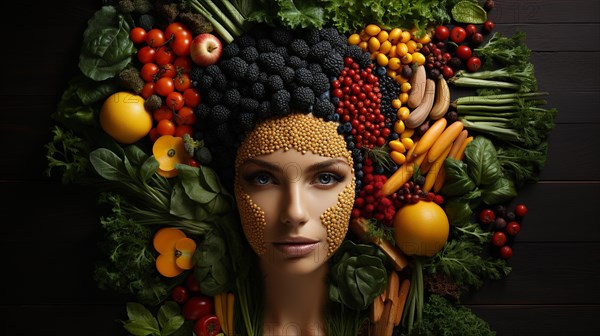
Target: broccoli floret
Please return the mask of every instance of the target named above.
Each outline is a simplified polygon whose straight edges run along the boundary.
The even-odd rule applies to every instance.
[[[206,102],[209,106],[214,106],[220,103],[221,102],[222,94],[221,92],[215,89],[211,88],[206,94],[204,97]]]
[[[279,54],[272,52],[267,53],[263,53],[259,55],[258,62],[261,67],[261,69],[271,74],[279,72],[285,65],[285,61],[283,57]]]
[[[245,131],[249,131],[253,129],[255,125],[255,114],[253,113],[243,112],[238,115],[238,120],[241,128]]]
[[[244,78],[248,68],[248,63],[241,58],[236,56],[232,58],[221,62],[220,65],[224,73],[231,78],[237,80]]]
[[[141,14],[145,14],[149,12],[153,9],[153,6],[151,2],[147,0],[132,0],[133,7],[135,12]]]
[[[300,68],[295,71],[295,73],[294,78],[295,82],[302,86],[309,86],[311,85],[313,80],[313,76],[311,72],[306,68]]]
[[[228,106],[229,107],[233,107],[237,106],[240,102],[241,97],[240,92],[236,89],[231,88],[224,92],[223,100],[224,104]]]
[[[127,14],[132,13],[135,9],[133,2],[134,1],[128,0],[118,0],[114,5],[118,12],[123,14]]]
[[[292,97],[291,101],[294,108],[302,111],[308,111],[311,106],[313,105],[315,98],[313,91],[309,87],[303,86],[299,86],[292,91]]]
[[[304,60],[294,55],[295,56],[291,56],[287,59],[286,64],[293,69],[306,68],[308,63]]]
[[[195,151],[202,147],[203,146],[203,142],[196,140],[191,136],[189,134],[185,133],[182,137],[184,144],[185,151],[191,156],[194,156]]]
[[[335,108],[333,104],[327,100],[323,100],[317,99],[315,102],[313,110],[313,113],[316,117],[325,118],[335,113]]]
[[[205,33],[209,33],[213,31],[213,27],[211,23],[202,15],[198,13],[187,12],[183,12],[179,14],[179,20],[188,27],[194,37],[195,36]]]
[[[305,38],[304,39],[309,46],[312,46],[320,42],[320,34],[318,29],[312,28],[310,29],[309,29],[304,33],[301,35]]]
[[[265,96],[266,94],[266,90],[265,86],[262,83],[256,82],[254,83],[253,83],[250,90],[252,97],[258,100],[262,100]]]
[[[189,76],[192,81],[198,81],[200,80],[202,76],[204,71],[201,67],[195,66],[193,66],[190,71]]]
[[[198,81],[198,88],[202,90],[203,91],[207,91],[210,89],[211,89],[213,82],[213,78],[207,75],[203,75]]]
[[[291,83],[294,79],[295,73],[294,69],[288,66],[284,66],[279,73],[282,79],[285,84]]]
[[[330,86],[328,77],[323,73],[321,72],[319,73],[312,73],[313,77],[313,80],[310,86],[315,94],[315,95],[319,95],[323,93],[324,92],[328,92]]]
[[[284,29],[273,29],[271,32],[271,38],[275,44],[282,46],[286,46],[290,44],[294,38],[294,35],[292,31]]]
[[[118,77],[122,85],[123,85],[128,89],[135,91],[138,95],[140,93],[145,85],[145,81],[142,78],[140,72],[137,68],[131,67],[127,67],[119,73]]]
[[[341,72],[344,67],[344,63],[343,59],[341,55],[334,51],[325,56],[322,62],[322,68],[325,74],[331,76],[336,76]]]
[[[291,99],[290,93],[286,90],[279,90],[272,95],[271,100],[271,108],[272,112],[276,115],[285,115],[289,114],[290,110],[289,104]]]
[[[264,38],[257,40],[256,46],[257,50],[261,53],[263,53],[274,52],[277,46],[276,46],[274,42],[269,39]]]
[[[255,62],[258,57],[259,54],[257,50],[254,46],[249,46],[243,49],[242,49],[240,53],[240,57],[245,61],[249,63],[251,63]]]
[[[306,58],[309,52],[310,48],[306,41],[302,39],[296,39],[291,43],[290,48],[293,53],[303,59]]]
[[[144,103],[144,107],[149,111],[154,111],[160,108],[163,104],[161,97],[155,94],[153,94],[146,99]]]
[[[256,100],[251,98],[241,98],[240,101],[239,107],[242,111],[247,112],[253,112],[258,108],[259,104],[260,103]]]
[[[283,89],[284,88],[284,84],[282,78],[278,75],[272,75],[268,77],[268,81],[266,83],[266,87],[271,91],[276,92]]]
[[[222,59],[229,59],[238,55],[240,49],[237,43],[234,42],[229,44],[224,47],[223,48],[221,56]]]
[[[227,122],[231,116],[231,110],[224,106],[219,104],[220,105],[215,105],[212,109],[210,114],[211,120],[218,124],[221,124]]]
[[[249,82],[254,82],[258,80],[259,80],[260,69],[257,63],[252,63],[248,65],[248,66],[245,77],[245,80]]]
[[[144,14],[139,16],[138,23],[139,26],[147,31],[153,29],[155,22],[154,18],[152,15],[148,14]]]
[[[308,58],[310,60],[315,61],[319,61],[329,54],[332,50],[331,44],[327,41],[321,41],[311,47],[309,51]]]
[[[209,117],[211,109],[207,104],[201,103],[195,108],[194,112],[198,120],[205,120]]]

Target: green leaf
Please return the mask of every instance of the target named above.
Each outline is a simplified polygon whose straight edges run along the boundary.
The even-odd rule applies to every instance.
[[[459,197],[455,197],[448,200],[444,208],[449,220],[450,226],[460,226],[466,223],[469,223],[473,214],[469,202],[463,200]]]
[[[195,264],[200,267],[205,267],[210,266],[215,263],[225,255],[225,242],[221,236],[217,235],[213,230],[211,233],[207,234],[203,242],[199,244],[197,248],[193,257]]]
[[[153,157],[155,156],[150,156],[142,164],[139,172],[140,178],[142,181],[147,182],[156,172],[159,166],[159,162]]]
[[[142,165],[148,158],[148,155],[141,149],[138,146],[134,145],[129,145],[125,147],[125,154],[132,164],[138,166]]]
[[[75,81],[77,85],[76,93],[78,97],[84,105],[90,105],[96,103],[105,99],[111,95],[119,90],[120,88],[114,78],[110,78],[106,80],[98,82],[84,76],[76,77]]]
[[[97,123],[95,115],[95,109],[91,106],[87,104],[84,104],[77,94],[79,79],[72,79],[68,84],[67,88],[63,93],[55,111],[52,115],[52,118],[64,124],[72,129],[80,129],[86,126],[95,126]]]
[[[442,192],[444,196],[460,196],[475,189],[476,185],[469,176],[467,165],[463,161],[450,158],[446,158],[444,166],[446,173],[446,178]]]
[[[466,0],[459,2],[453,7],[451,11],[453,19],[457,22],[464,23],[483,24],[487,19],[487,12],[478,3],[473,1]]]
[[[124,322],[123,326],[127,331],[133,335],[138,336],[157,335],[161,335],[160,331],[155,328],[150,326],[142,321],[128,321]]]
[[[107,180],[119,182],[128,180],[129,178],[125,165],[122,159],[117,156],[114,152],[104,148],[100,148],[90,152],[90,161],[98,174]]]
[[[200,180],[200,169],[186,165],[177,165],[177,167],[181,181],[185,191],[189,198],[197,202],[202,204],[206,204],[212,201],[217,195],[217,193],[207,190],[201,185]]]
[[[174,317],[181,316],[181,311],[178,304],[173,301],[166,301],[159,309],[157,315],[159,324],[163,330],[164,335],[164,329],[169,320]]]
[[[172,335],[180,329],[183,325],[185,321],[184,317],[182,316],[172,316],[163,326],[163,330],[162,328],[161,336],[165,336]]]
[[[172,190],[170,204],[170,214],[187,219],[195,219],[195,211],[196,205],[187,195],[181,183],[176,183]]]
[[[127,310],[127,314],[130,320],[140,322],[145,324],[149,327],[154,329],[158,331],[159,327],[158,322],[147,308],[141,304],[134,302],[128,302],[126,306]]]
[[[465,149],[465,162],[468,168],[468,173],[472,180],[477,186],[495,183],[498,179],[502,177],[502,169],[497,157],[497,153],[492,141],[482,136],[477,136],[474,140],[469,143]]]
[[[514,184],[512,180],[503,177],[499,179],[493,184],[483,189],[481,195],[483,202],[489,205],[493,205],[505,203],[507,202],[517,195],[517,192]]]
[[[199,175],[200,181],[205,187],[211,191],[216,192],[221,192],[222,189],[220,183],[219,179],[213,169],[203,166],[199,167]]]

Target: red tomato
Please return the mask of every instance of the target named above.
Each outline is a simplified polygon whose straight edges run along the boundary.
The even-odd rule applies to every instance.
[[[507,240],[507,239],[506,235],[502,232],[501,231],[497,231],[493,234],[492,239],[492,244],[498,247],[501,247],[505,245]]]
[[[465,40],[467,34],[464,28],[460,27],[461,26],[457,26],[453,28],[450,33],[450,38],[453,42],[458,43],[459,43]]]
[[[178,125],[175,127],[175,131],[173,135],[177,137],[183,137],[184,134],[189,134],[187,135],[193,136],[193,131],[194,133],[193,127],[189,125]]]
[[[185,106],[180,109],[176,114],[176,123],[179,125],[194,125],[196,121],[196,117],[193,110],[189,107]]]
[[[172,110],[168,108],[169,107],[163,105],[158,109],[153,112],[153,119],[158,122],[159,121],[164,119],[169,120],[173,120],[173,114]]]
[[[213,308],[213,302],[212,298],[201,295],[197,295],[189,298],[182,308],[182,313],[183,317],[187,320],[197,320],[204,316],[212,314]]]
[[[175,126],[173,122],[167,119],[164,119],[159,121],[156,128],[159,135],[174,135],[175,131]]]
[[[528,210],[526,206],[523,204],[519,204],[515,206],[515,214],[520,217],[524,217]]]
[[[146,30],[140,27],[134,27],[130,32],[130,38],[134,43],[139,44],[145,42],[146,34]]]
[[[142,66],[142,67],[140,71],[141,76],[143,80],[147,82],[151,82],[154,80],[155,76],[159,71],[159,66],[154,63],[147,63]]]
[[[183,73],[174,78],[174,82],[176,90],[183,92],[191,87],[191,82],[188,74]]]
[[[442,26],[438,26],[435,31],[435,38],[439,41],[444,41],[450,36],[450,32],[448,28],[446,26],[440,25]]]
[[[165,97],[170,93],[174,91],[174,86],[173,79],[169,77],[162,77],[156,81],[155,86],[154,88],[156,93],[161,96]]]
[[[190,292],[195,293],[200,293],[201,290],[200,285],[198,281],[195,277],[193,273],[190,273],[186,278],[185,283],[186,287]]]
[[[175,53],[169,48],[165,46],[162,46],[157,49],[156,54],[154,58],[155,63],[161,66],[173,63],[176,57]]]
[[[166,106],[170,109],[177,111],[181,109],[184,105],[184,99],[182,94],[174,91],[174,92],[169,93],[166,97]]]
[[[461,45],[457,47],[455,53],[457,57],[463,60],[467,60],[472,56],[472,52],[471,48],[465,45]]]
[[[190,54],[190,48],[192,40],[191,35],[186,32],[182,30],[175,33],[173,40],[170,45],[174,53],[179,56],[186,56]]]
[[[481,211],[479,217],[480,222],[484,224],[489,224],[495,221],[495,214],[493,210],[489,209],[484,209],[482,210]]]
[[[490,32],[494,29],[494,25],[495,26],[493,22],[489,20],[487,20],[483,25],[485,31],[489,33]]]
[[[214,336],[220,333],[221,329],[220,321],[218,319],[216,315],[210,314],[202,317],[198,319],[194,327],[194,331],[197,336]]]
[[[178,72],[189,73],[192,67],[192,62],[190,57],[182,56],[177,56],[173,64]]]
[[[148,135],[151,141],[154,142],[161,136],[158,133],[157,128],[153,128],[149,131]]]
[[[156,53],[155,49],[149,46],[145,46],[138,50],[137,55],[138,60],[143,64],[150,63],[154,61],[154,57]]]
[[[155,84],[152,82],[147,82],[142,89],[142,90],[140,93],[141,96],[145,99],[149,98],[151,95],[155,93],[154,88]]]
[[[189,30],[183,23],[179,22],[174,22],[172,23],[171,23],[165,28],[164,35],[166,39],[171,39],[176,32],[181,31],[185,31],[189,32]]]
[[[475,32],[471,37],[471,41],[472,45],[477,46],[481,44],[483,42],[484,38],[482,34],[478,32]]]
[[[160,77],[168,77],[172,79],[177,75],[177,72],[173,64],[172,63],[169,63],[162,65],[160,69]]]
[[[165,36],[162,30],[155,28],[147,32],[146,37],[146,42],[148,46],[153,47],[158,47],[164,44],[165,42]]]
[[[192,158],[190,159],[188,164],[193,167],[199,167],[200,165],[200,163],[196,160]]]
[[[187,290],[184,286],[176,286],[171,292],[171,298],[177,303],[181,305],[185,303],[188,299],[189,298],[189,294]]]
[[[183,94],[185,105],[189,107],[194,108],[198,106],[200,104],[201,98],[200,94],[196,89],[192,88],[187,88],[189,89],[184,90]]]
[[[514,236],[515,236],[519,233],[521,228],[520,224],[514,221],[510,222],[509,222],[506,227],[506,231],[509,235]]]
[[[467,62],[467,70],[471,72],[475,72],[479,70],[481,66],[481,61],[478,57],[474,56],[473,56],[469,58]]]
[[[466,35],[468,37],[474,36],[472,35],[477,32],[477,28],[474,24],[470,24],[465,27]]]
[[[512,248],[509,246],[504,246],[500,248],[500,256],[504,259],[509,259],[512,255]]]

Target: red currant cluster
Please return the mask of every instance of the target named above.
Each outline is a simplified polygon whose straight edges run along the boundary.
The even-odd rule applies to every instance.
[[[353,135],[355,148],[371,148],[385,145],[386,139],[390,133],[390,129],[386,127],[386,122],[391,122],[380,112],[380,107],[382,95],[379,88],[379,82],[378,77],[374,74],[372,65],[364,69],[360,69],[359,64],[353,61],[352,58],[346,57],[344,61],[346,66],[341,72],[339,77],[332,82],[333,89],[332,94],[339,99],[336,110],[336,112],[340,117],[340,123],[347,125],[348,134]]]
[[[191,272],[186,278],[184,283],[173,288],[171,292],[171,299],[180,305],[183,318],[189,321],[195,321],[194,325],[194,329],[197,335],[202,335],[201,331],[205,329],[209,326],[220,329],[220,323],[214,311],[214,299],[208,296],[202,295],[200,289],[200,285]]]
[[[364,160],[362,171],[364,172],[364,176],[361,180],[363,186],[357,198],[356,198],[352,215],[353,218],[373,218],[387,226],[391,226],[397,209],[393,201],[388,197],[382,195],[380,191],[387,180],[387,176],[380,174],[373,174],[374,170],[373,163],[369,157]]]
[[[179,22],[170,23],[164,30],[156,28],[146,31],[140,27],[133,28],[130,32],[130,38],[138,47],[137,58],[140,64],[140,73],[142,78],[146,83],[140,94],[146,99],[153,95],[158,95],[163,101],[163,106],[153,112],[155,124],[149,134],[152,141],[163,135],[183,136],[183,134],[193,135],[193,126],[197,120],[193,109],[200,104],[200,94],[196,89],[192,88],[189,73],[192,67],[192,61],[190,57],[190,46],[193,38],[189,29],[183,24]]]
[[[514,237],[521,231],[521,221],[527,212],[527,207],[523,204],[519,204],[514,207],[514,211],[508,211],[506,207],[502,205],[500,205],[493,210],[489,208],[482,209],[479,213],[479,220],[481,224],[488,225],[490,226],[490,230],[493,232],[491,242],[495,247],[499,248],[498,252],[500,257],[504,259],[509,259],[512,255],[512,247],[510,246]]]

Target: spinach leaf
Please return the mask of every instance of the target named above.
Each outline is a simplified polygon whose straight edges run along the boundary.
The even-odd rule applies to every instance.
[[[516,189],[513,181],[504,177],[499,179],[493,184],[486,187],[482,191],[481,197],[483,202],[489,205],[499,204],[504,203],[508,201],[517,195]]]
[[[123,160],[120,158],[113,152],[105,148],[100,148],[90,152],[90,162],[99,175],[107,180],[112,181],[120,182],[129,180],[129,176]]]
[[[446,180],[442,191],[445,196],[459,196],[475,189],[476,185],[471,179],[467,171],[468,169],[467,164],[460,160],[456,160],[452,158],[447,158],[445,162]]]
[[[104,6],[88,21],[88,25],[84,33],[83,43],[79,59],[79,67],[83,74],[96,81],[101,81],[115,76],[131,62],[131,56],[137,51],[129,36],[130,26],[123,15],[119,14],[113,6]]]
[[[102,101],[119,90],[119,86],[115,79],[111,78],[101,81],[95,81],[85,76],[80,75],[74,78],[73,80],[77,87],[76,93],[78,97],[84,105],[90,105]]]
[[[472,142],[467,145],[464,153],[469,175],[474,183],[478,186],[481,185],[485,185],[494,183],[503,176],[502,169],[497,157],[497,153],[492,141],[482,136],[477,136]]]
[[[462,200],[459,198],[450,198],[444,207],[444,209],[448,217],[451,226],[461,226],[465,224],[470,222],[473,212],[470,207],[469,202]]]
[[[52,115],[52,118],[64,124],[72,129],[80,129],[86,126],[93,126],[97,125],[97,121],[95,117],[96,110],[91,106],[88,105],[83,102],[77,93],[79,88],[78,85],[78,80],[72,79],[68,84],[67,88],[63,93],[56,109]]]
[[[186,165],[177,165],[176,167],[178,170],[182,185],[183,185],[185,192],[190,199],[201,204],[209,204],[219,193],[205,189],[210,185],[204,180],[205,176],[200,177],[200,169]]]
[[[487,19],[487,13],[484,8],[479,5],[477,1],[469,0],[465,0],[459,2],[453,7],[451,11],[453,19],[457,22],[464,23],[483,24]]]

